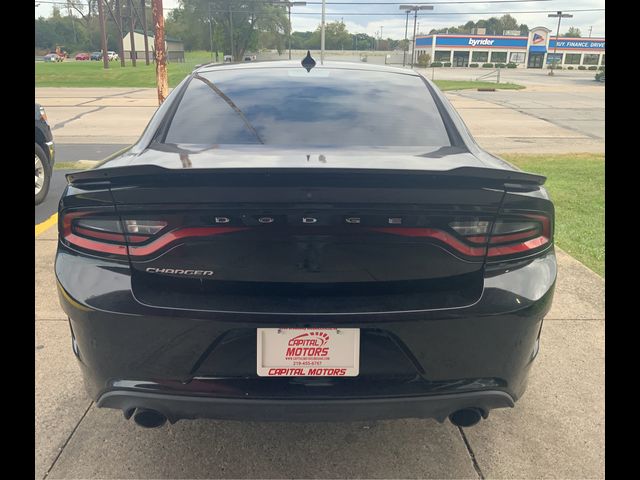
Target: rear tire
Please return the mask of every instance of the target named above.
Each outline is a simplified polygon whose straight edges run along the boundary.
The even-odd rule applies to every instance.
[[[41,146],[36,142],[35,144],[35,206],[43,202],[49,190],[52,171],[48,158]]]

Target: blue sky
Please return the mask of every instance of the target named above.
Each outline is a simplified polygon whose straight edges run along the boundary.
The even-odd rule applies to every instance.
[[[426,33],[431,29],[463,24],[470,20],[476,21],[482,18],[503,15],[495,12],[509,12],[520,23],[526,23],[530,28],[542,25],[556,31],[557,20],[547,17],[547,11],[565,10],[604,9],[605,0],[560,0],[534,1],[523,3],[488,3],[475,0],[467,0],[476,3],[458,4],[442,4],[448,0],[433,0],[434,11],[418,14],[419,32]],[[328,3],[326,7],[327,21],[343,20],[351,33],[366,33],[373,36],[382,29],[383,38],[404,38],[405,24],[405,14],[397,15],[400,5],[339,5]],[[561,30],[565,31],[572,26],[579,28],[584,38],[588,35],[591,26],[593,38],[605,36],[605,11],[591,11],[583,12],[575,11],[572,19],[563,19]],[[292,25],[294,31],[314,30],[320,22],[320,15],[298,15],[294,13],[307,14],[321,12],[321,4],[302,7],[292,7]],[[50,15],[52,5],[41,4],[35,9],[36,17]],[[177,7],[178,0],[163,0],[164,8]],[[361,3],[367,0],[332,0],[336,2],[350,2]],[[370,2],[396,1],[394,0],[368,0]],[[544,11],[544,13],[521,13],[528,11]],[[410,19],[409,36],[411,35],[412,23]],[[428,0],[415,0],[425,4]],[[377,16],[366,13],[383,13]]]

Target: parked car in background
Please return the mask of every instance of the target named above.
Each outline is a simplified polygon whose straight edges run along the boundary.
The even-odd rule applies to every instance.
[[[233,56],[231,55],[224,55],[223,58],[223,63],[232,63],[233,61]]]
[[[44,62],[60,62],[64,59],[62,57],[55,53],[49,53],[43,57]]]
[[[142,427],[157,427],[168,421],[204,417],[240,420],[366,420],[390,418],[448,418],[457,426],[472,426],[496,408],[512,407],[525,391],[529,372],[539,350],[543,319],[551,307],[557,271],[554,243],[554,207],[543,185],[546,177],[522,171],[480,148],[447,98],[432,82],[416,71],[371,64],[326,62],[321,66],[309,57],[300,62],[263,62],[233,67],[204,65],[173,89],[136,144],[93,169],[71,174],[59,205],[59,240],[55,266],[60,302],[70,321],[71,346],[81,368],[87,390],[98,407],[120,409]]]
[[[111,61],[115,61],[119,60],[119,56],[116,52],[112,51],[107,51],[108,60]]]
[[[605,82],[605,71],[604,66],[601,71],[595,74],[595,80],[601,82]]]
[[[90,54],[88,53],[78,53],[77,55],[76,53],[75,60],[78,61],[85,61],[90,60]]]
[[[93,60],[98,61],[102,60],[102,52],[98,51],[94,52],[92,52],[90,56],[90,60],[95,61]]]
[[[53,138],[44,107],[36,103],[35,106],[35,203],[36,205],[44,201],[49,189],[52,170],[55,160],[55,148]]]

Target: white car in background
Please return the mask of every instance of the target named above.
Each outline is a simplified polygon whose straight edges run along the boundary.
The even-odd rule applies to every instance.
[[[107,51],[108,60],[111,61],[115,60],[119,60],[119,55],[114,51]]]

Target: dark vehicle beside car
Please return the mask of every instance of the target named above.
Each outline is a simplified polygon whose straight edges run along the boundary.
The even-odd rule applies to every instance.
[[[538,352],[543,320],[551,305],[557,270],[553,244],[554,208],[543,185],[545,177],[521,171],[480,148],[444,95],[427,79],[414,71],[366,64],[330,63],[302,66],[294,61],[200,67],[176,87],[157,111],[137,144],[87,171],[70,174],[59,208],[59,241],[55,267],[61,305],[69,317],[73,350],[81,367],[88,392],[99,407],[116,408],[146,428],[190,418],[315,421],[418,417],[471,426],[495,408],[512,407],[526,389],[528,373]]]
[[[90,55],[90,60],[93,61],[97,61],[102,60],[102,52],[98,52],[100,51],[96,52],[92,52]]]
[[[51,178],[52,169],[55,162],[55,147],[50,127],[47,120],[45,109],[40,104],[35,104],[35,203],[36,205],[44,201],[49,189]]]

